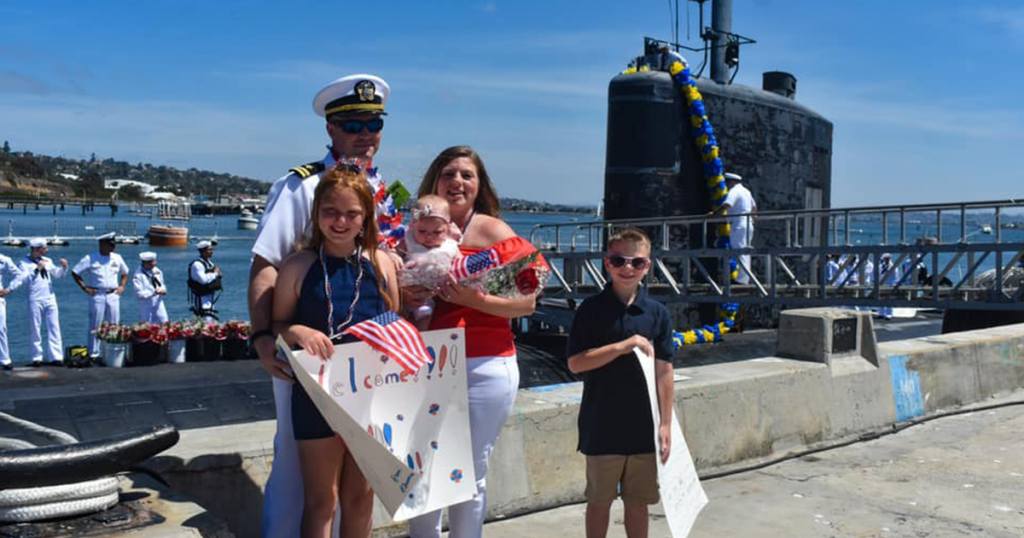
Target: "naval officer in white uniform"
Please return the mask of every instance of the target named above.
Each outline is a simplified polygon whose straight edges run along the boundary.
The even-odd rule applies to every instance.
[[[6,297],[19,283],[22,273],[18,266],[7,256],[0,254],[0,365],[5,370],[11,370],[13,366],[10,356],[7,334]],[[6,287],[3,282],[7,282]]]
[[[20,262],[20,268],[23,274],[22,283],[28,285],[28,305],[30,325],[30,337],[32,353],[32,366],[40,366],[43,362],[45,356],[46,364],[63,365],[63,348],[58,305],[53,288],[53,280],[66,277],[68,265],[66,259],[59,259],[59,265],[47,256],[47,241],[43,238],[32,238],[29,243],[30,251]],[[41,328],[45,320],[47,335],[47,344],[43,347]]]
[[[728,189],[728,193],[720,208],[713,214],[720,214],[727,211],[728,215],[727,220],[730,225],[730,240],[732,248],[746,248],[751,246],[754,233],[754,223],[753,214],[757,214],[757,204],[749,190],[742,183],[742,176],[732,173],[724,173]],[[750,276],[748,272],[739,267],[736,282],[743,284],[749,283]],[[748,271],[752,271],[750,255],[740,255],[739,259]],[[735,215],[750,215],[748,216],[733,216]]]
[[[291,169],[290,173],[275,182],[268,195],[266,208],[253,246],[248,295],[250,316],[253,332],[250,338],[264,368],[272,375],[277,423],[274,445],[274,463],[265,488],[262,537],[299,536],[304,494],[298,451],[291,422],[291,377],[287,362],[278,359],[270,324],[277,269],[288,255],[294,252],[299,241],[307,237],[310,230],[313,195],[321,173],[343,160],[359,159],[367,168],[367,179],[377,201],[376,216],[379,230],[386,243],[401,239],[405,230],[385,182],[372,162],[381,147],[385,110],[390,94],[390,86],[379,76],[361,74],[343,77],[330,83],[318,92],[313,101],[314,112],[326,120],[326,130],[331,142],[328,153],[322,160]],[[352,512],[359,510],[354,507],[367,499],[348,496],[341,499],[343,513],[347,502],[353,504]],[[366,496],[372,501],[372,492]]]
[[[84,256],[72,270],[72,276],[76,282],[89,297],[88,304],[89,321],[87,338],[90,356],[97,359],[100,354],[100,342],[94,333],[103,321],[119,324],[119,300],[127,283],[129,272],[128,266],[120,255],[115,252],[115,233],[111,232],[98,237],[98,251]]]
[[[168,321],[168,317],[164,301],[167,291],[163,274],[157,266],[157,253],[147,251],[139,254],[140,264],[133,277],[133,284],[139,304],[139,321],[149,323],[164,323]]]

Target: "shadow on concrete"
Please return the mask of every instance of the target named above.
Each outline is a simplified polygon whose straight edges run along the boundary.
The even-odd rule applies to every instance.
[[[218,454],[198,457],[187,462],[175,456],[159,456],[146,462],[153,468],[157,469],[160,475],[170,486],[171,490],[206,509],[210,518],[196,517],[186,522],[198,529],[211,528],[212,522],[223,521],[234,535],[240,537],[259,536],[261,529],[263,494],[261,485],[255,484],[246,471],[244,458],[238,454]]]

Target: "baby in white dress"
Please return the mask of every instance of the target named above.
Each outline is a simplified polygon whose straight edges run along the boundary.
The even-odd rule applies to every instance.
[[[412,211],[412,219],[408,227],[404,265],[399,272],[400,285],[404,287],[417,285],[436,290],[442,287],[447,280],[454,260],[460,256],[459,245],[461,234],[456,226],[451,222],[449,205],[445,199],[435,195],[425,195],[418,199]],[[409,311],[414,324],[421,330],[427,329],[433,312],[433,299]]]

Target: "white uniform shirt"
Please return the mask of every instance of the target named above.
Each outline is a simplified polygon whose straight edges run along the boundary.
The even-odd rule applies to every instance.
[[[259,225],[252,252],[277,267],[285,257],[294,252],[301,241],[310,237],[312,229],[312,208],[315,191],[320,179],[320,173],[304,179],[293,172],[276,181],[269,192],[264,214]],[[391,195],[383,193],[385,182],[375,168],[370,168],[367,177],[371,191],[377,195],[376,216],[382,238],[387,235],[394,242],[404,236],[404,228],[397,227],[388,215],[398,215]],[[335,166],[337,162],[329,150],[322,162],[326,171]]]
[[[749,190],[744,187],[741,183],[737,183],[734,187],[730,188],[725,200],[723,203],[730,205],[729,215],[739,215],[751,213],[758,207]],[[734,217],[730,216],[727,220],[732,228],[747,228],[748,217]],[[752,219],[750,219],[750,228],[753,227]]]
[[[54,279],[63,278],[67,273],[66,269],[57,265],[49,258],[44,256],[41,259],[45,268],[45,274],[39,269],[37,261],[26,255],[20,262],[20,269],[23,274],[19,286],[28,283],[28,298],[30,302],[44,302],[54,297],[53,284]]]
[[[103,256],[97,251],[83,257],[74,267],[72,271],[81,277],[87,286],[103,291],[115,290],[120,284],[120,276],[129,274],[128,267],[121,256],[114,252],[107,256]]]
[[[193,280],[201,284],[208,284],[214,281],[218,276],[216,272],[207,272],[204,265],[201,261],[197,260],[191,263],[190,268],[190,275]]]
[[[22,276],[22,272],[13,261],[12,259],[4,255],[0,254],[0,289],[4,289],[5,287],[3,283],[5,281],[4,277],[6,276],[7,288],[14,290],[20,283],[18,278]]]
[[[285,257],[295,251],[300,240],[309,237],[312,227],[311,213],[315,189],[319,181],[319,174],[303,179],[296,174],[291,173],[273,183],[268,195],[265,210],[257,231],[257,236],[251,252],[261,257],[277,268]],[[323,162],[327,170],[337,163],[329,151]]]
[[[137,297],[143,302],[149,301],[153,307],[157,307],[164,297],[157,295],[158,290],[166,292],[164,276],[162,272],[158,267],[154,267],[151,274],[140,267],[138,268],[133,277],[133,286],[136,292]],[[153,282],[154,276],[159,283],[159,286],[155,286]]]

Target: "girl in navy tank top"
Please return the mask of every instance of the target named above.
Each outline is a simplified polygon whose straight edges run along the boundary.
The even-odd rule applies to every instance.
[[[374,217],[375,203],[364,173],[357,168],[340,165],[323,174],[315,191],[312,213],[312,234],[307,246],[284,261],[275,288],[273,320],[275,330],[291,345],[326,360],[332,358],[334,344],[354,341],[353,337],[341,337],[342,331],[352,325],[389,310],[397,310],[399,304],[396,269],[388,254],[377,250],[378,232]],[[292,420],[299,451],[304,497],[302,537],[329,537],[335,512],[340,503],[343,515],[341,536],[369,536],[372,526],[373,493],[342,440],[336,436],[301,386],[296,382],[292,392]]]

